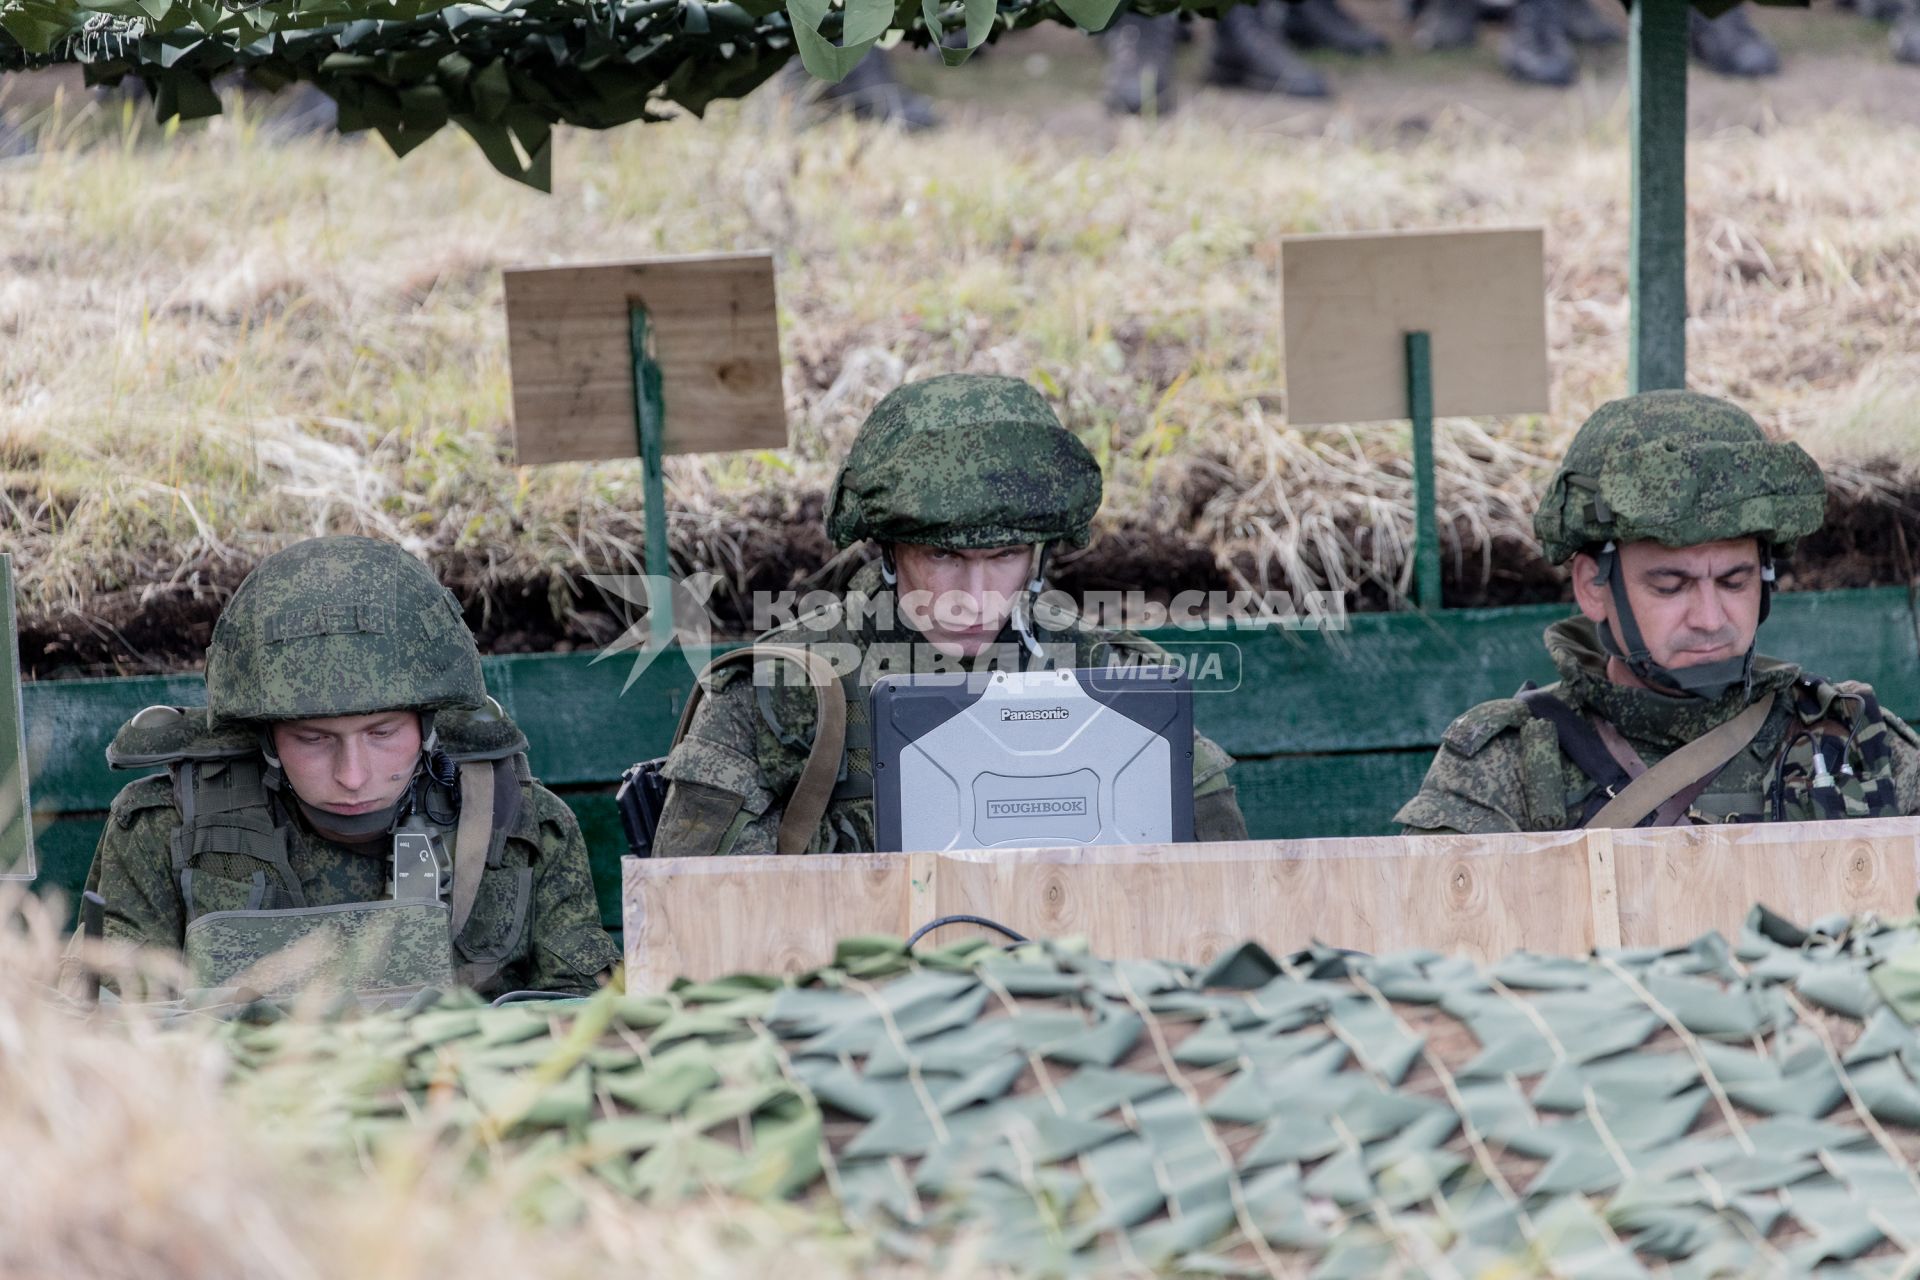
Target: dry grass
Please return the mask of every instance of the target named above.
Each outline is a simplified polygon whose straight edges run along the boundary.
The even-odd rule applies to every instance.
[[[1627,155],[1620,112],[1522,135],[1464,111],[1440,111],[1420,133],[1228,134],[1195,114],[1106,142],[1021,117],[976,116],[929,140],[843,125],[797,130],[766,95],[699,121],[564,138],[551,198],[497,179],[465,140],[446,136],[399,164],[377,145],[275,140],[243,114],[165,140],[118,104],[46,114],[42,154],[0,167],[0,462],[6,502],[0,548],[15,553],[27,615],[85,608],[104,591],[214,591],[271,547],[320,530],[372,530],[430,554],[483,594],[511,583],[546,583],[556,616],[572,608],[568,574],[638,564],[641,498],[633,463],[517,472],[507,465],[508,390],[498,266],[769,246],[778,257],[793,453],[670,462],[678,568],[711,569],[736,586],[778,553],[867,408],[900,379],[959,368],[1010,372],[1042,383],[1109,469],[1108,521],[1196,540],[1245,580],[1312,588],[1405,583],[1411,526],[1404,426],[1287,427],[1277,336],[1277,240],[1288,231],[1540,222],[1547,227],[1553,415],[1446,427],[1440,449],[1442,521],[1469,574],[1487,570],[1502,538],[1522,538],[1543,464],[1587,411],[1624,388]],[[1757,132],[1729,130],[1696,139],[1692,165],[1694,385],[1731,396],[1838,468],[1842,489],[1887,484],[1850,464],[1920,462],[1920,164],[1920,129],[1837,115]]]
[[[823,1211],[713,1199],[645,1209],[539,1160],[490,1162],[478,1176],[426,1136],[359,1163],[337,1156],[339,1119],[293,1088],[314,1083],[296,1071],[237,1078],[209,1023],[163,1023],[131,1009],[91,1016],[52,995],[61,944],[57,923],[38,900],[9,894],[0,904],[0,1146],[0,1272],[13,1280],[387,1280],[420,1277],[592,1279],[610,1274],[750,1280],[777,1274],[833,1279],[934,1274],[881,1261],[872,1245],[833,1226]],[[542,1221],[556,1178],[566,1182],[578,1216]],[[939,1275],[966,1274],[959,1263]]]

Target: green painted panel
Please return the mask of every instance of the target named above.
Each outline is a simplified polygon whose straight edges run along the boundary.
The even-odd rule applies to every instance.
[[[63,817],[39,827],[35,836],[38,865],[33,887],[36,893],[46,894],[57,891],[64,897],[67,910],[67,921],[70,926],[76,917],[78,901],[106,816],[97,813]]]
[[[1438,615],[1360,615],[1338,634],[1268,632],[1239,636],[1244,661],[1239,686],[1232,694],[1200,694],[1195,717],[1202,728],[1242,758],[1233,775],[1252,836],[1268,839],[1389,833],[1392,814],[1418,787],[1440,733],[1453,715],[1475,702],[1512,692],[1522,680],[1551,678],[1538,637],[1563,609],[1547,606]],[[684,662],[655,664],[623,696],[627,662],[593,663],[583,654],[488,659],[489,684],[528,734],[534,769],[573,806],[588,844],[603,921],[614,930],[620,926],[620,859],[626,849],[610,787],[625,764],[664,750],[691,676]],[[28,683],[23,696],[38,816],[60,815],[36,833],[40,889],[60,888],[73,900],[83,882],[110,798],[132,775],[108,771],[101,753],[116,726],[140,707],[158,702],[197,703],[203,696],[198,676]],[[1905,591],[1877,590],[1782,596],[1764,633],[1768,650],[1836,678],[1866,678],[1878,688],[1886,705],[1902,712],[1920,711],[1920,647]]]
[[[1196,722],[1230,752],[1245,757],[1430,749],[1453,717],[1478,701],[1510,694],[1526,679],[1552,679],[1539,638],[1544,627],[1566,613],[1560,605],[1508,609],[1355,615],[1344,632],[1213,632],[1209,643],[1238,643],[1242,659],[1239,684],[1231,693],[1201,692],[1196,698]],[[487,659],[488,684],[527,733],[534,771],[556,788],[610,785],[628,763],[664,752],[691,680],[687,664],[676,660],[655,663],[623,694],[629,664],[623,658],[593,665],[590,655],[539,655]],[[102,811],[129,775],[109,771],[101,754],[116,727],[140,707],[158,702],[197,703],[203,696],[198,676],[28,683],[23,691],[35,801],[42,812]],[[1763,633],[1764,649],[1834,678],[1864,679],[1877,686],[1884,705],[1902,713],[1920,712],[1920,646],[1904,589],[1783,595]],[[1192,633],[1173,633],[1163,639],[1190,644]]]
[[[1392,815],[1417,791],[1431,757],[1431,750],[1284,757],[1241,761],[1232,774],[1249,833],[1254,839],[1294,839],[1393,834]]]
[[[196,705],[204,702],[204,685],[198,674],[163,677],[65,680],[28,683],[22,688],[34,797],[38,812],[104,811],[120,788],[138,774],[114,772],[107,766],[103,752],[120,725],[144,707],[157,704]]]
[[[1237,757],[1433,747],[1452,718],[1478,702],[1510,695],[1528,678],[1543,683],[1555,678],[1541,642],[1542,631],[1569,612],[1563,605],[1448,611],[1437,615],[1355,614],[1341,633],[1271,632],[1238,637],[1244,661],[1240,686],[1229,694],[1197,693],[1195,711],[1197,725]],[[1865,680],[1875,686],[1884,705],[1900,713],[1920,712],[1920,645],[1908,595],[1903,588],[1783,594],[1761,634],[1763,652],[1794,661],[1829,678]]]
[[[595,663],[592,655],[528,655],[486,660],[488,686],[527,735],[535,772],[554,787],[615,781],[629,763],[665,754],[694,675],[686,661],[673,655],[652,664],[623,692],[632,664],[626,656]]]
[[[571,791],[562,793],[562,797],[576,815],[588,847],[596,895],[603,925],[612,930],[622,928],[622,891],[621,858],[625,856],[627,847],[616,804],[610,791]]]
[[[30,879],[34,874],[34,843],[28,790],[29,774],[22,709],[11,557],[0,553],[0,879]]]

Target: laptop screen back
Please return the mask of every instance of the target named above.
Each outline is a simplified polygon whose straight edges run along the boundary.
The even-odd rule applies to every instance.
[[[876,825],[880,849],[887,851],[1164,843],[1192,840],[1192,713],[1190,684],[1185,676],[1155,665],[1104,669],[923,674],[883,678],[873,690]]]

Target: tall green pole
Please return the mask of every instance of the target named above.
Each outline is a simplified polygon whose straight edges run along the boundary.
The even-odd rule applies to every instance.
[[[646,566],[649,576],[671,578],[671,571],[664,488],[664,400],[662,371],[653,356],[648,313],[639,304],[630,307],[630,343],[634,374],[635,420],[638,448],[642,460]],[[667,648],[674,636],[673,606],[669,590],[658,599],[649,599],[650,644],[656,650]]]
[[[1429,332],[1416,331],[1405,334],[1406,368],[1409,414],[1412,428],[1415,523],[1414,556],[1414,598],[1421,611],[1435,611],[1442,607],[1441,571],[1436,508],[1431,345]]]
[[[28,768],[18,660],[18,645],[11,556],[0,552],[0,879],[32,879],[35,873],[32,820],[28,791]]]
[[[1631,319],[1629,385],[1632,392],[1684,388],[1686,380],[1685,328],[1686,310],[1686,191],[1685,174],[1689,0],[1632,0],[1630,54],[1632,154],[1632,210],[1630,264]]]

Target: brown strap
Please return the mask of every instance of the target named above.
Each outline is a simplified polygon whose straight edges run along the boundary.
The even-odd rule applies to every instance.
[[[1672,827],[1688,822],[1687,815],[1693,803],[1711,784],[1718,771],[1714,770],[1699,778],[1670,797],[1655,810],[1650,827]],[[1638,753],[1614,725],[1602,716],[1594,715],[1591,720],[1603,744],[1625,772],[1629,780],[1636,779],[1649,770]]]
[[[1590,712],[1590,718],[1597,735],[1609,753],[1622,768],[1630,781],[1637,778],[1647,771],[1648,767],[1635,749],[1612,723],[1604,717]]]
[[[1776,700],[1772,691],[1737,716],[1679,748],[1633,780],[1585,825],[1589,828],[1632,828],[1690,787],[1701,786],[1751,743],[1765,724]]]
[[[838,675],[824,656],[804,647],[758,644],[734,650],[713,659],[697,678],[681,716],[673,741],[675,746],[687,735],[696,711],[706,696],[709,676],[725,665],[766,657],[789,660],[805,669],[816,692],[816,719],[812,745],[806,763],[783,812],[776,837],[779,854],[805,854],[831,800],[846,742],[847,699]]]
[[[453,937],[459,937],[474,907],[486,863],[492,833],[494,812],[494,766],[490,761],[464,761],[459,766],[460,799],[461,807],[454,839],[451,901]]]

